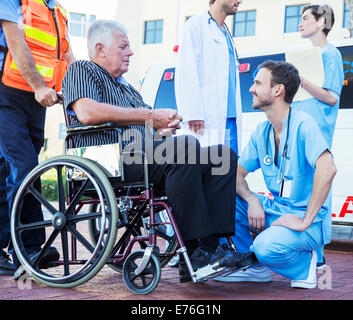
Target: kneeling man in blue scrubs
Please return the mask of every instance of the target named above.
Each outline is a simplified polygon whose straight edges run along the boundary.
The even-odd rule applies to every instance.
[[[246,281],[267,281],[271,278],[261,276],[264,270],[271,270],[290,279],[292,287],[309,288],[316,288],[316,257],[315,249],[330,241],[331,233],[330,215],[327,198],[336,170],[331,152],[315,120],[306,112],[291,109],[291,104],[300,84],[300,77],[295,67],[285,62],[266,61],[260,67],[250,91],[253,95],[253,108],[262,110],[269,120],[259,124],[239,159],[237,178],[237,188],[236,229],[235,244],[239,252],[253,251],[262,265],[262,271],[258,274],[255,268],[245,271],[217,278],[217,280],[229,282],[238,281],[239,275]],[[250,191],[245,178],[249,172],[253,172],[261,168],[267,188],[273,194],[273,199]],[[255,239],[251,235],[251,230],[259,233]]]

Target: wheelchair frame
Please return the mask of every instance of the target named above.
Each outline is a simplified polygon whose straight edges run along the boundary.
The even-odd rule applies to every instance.
[[[122,139],[119,129],[113,122],[94,126],[71,127],[65,111],[67,130],[65,142],[66,149],[74,148],[73,137],[94,132],[116,131],[118,136],[121,156],[121,178],[114,177],[103,167],[92,160],[71,156],[58,156],[45,161],[31,171],[21,185],[16,195],[11,215],[11,236],[17,256],[22,265],[17,272],[26,272],[41,283],[56,287],[75,287],[91,279],[106,264],[122,274],[128,289],[137,294],[148,294],[157,287],[161,274],[161,268],[177,253],[183,255],[193,282],[203,282],[222,274],[233,272],[237,268],[225,268],[216,263],[194,271],[170,207],[165,197],[156,197],[154,189],[148,178],[148,162],[142,151],[144,162],[144,182],[124,183]],[[22,238],[24,231],[45,228],[53,230],[37,256],[31,259],[26,251]],[[23,222],[22,211],[23,201],[28,196],[33,197],[50,212],[51,219],[28,223]],[[44,197],[41,190],[36,189],[35,183],[51,170],[55,170],[57,176],[58,190],[58,208],[54,208]],[[49,251],[50,247],[60,233],[61,239],[62,259],[53,264],[43,265],[41,260]],[[87,177],[79,181],[69,179],[67,172],[72,169],[81,170]],[[77,228],[78,223],[87,221],[91,241],[85,239]],[[165,253],[161,253],[157,243],[157,235],[169,243]],[[77,248],[78,242],[87,249],[89,258],[80,259]],[[174,235],[165,237],[163,226],[171,225]],[[47,270],[56,267],[63,268],[60,274],[46,274]],[[96,206],[94,210],[81,214],[81,209],[86,205]],[[166,212],[167,219],[156,221],[157,213]],[[126,230],[116,243],[118,230],[126,227]],[[71,259],[69,255],[69,246],[68,233],[71,233]],[[134,244],[139,244],[142,249],[133,251]],[[78,266],[78,270],[70,273],[71,266]],[[235,251],[231,237],[227,239]],[[101,228],[94,229],[97,222]],[[134,191],[134,195],[129,195],[129,191]],[[146,232],[143,236],[141,228]]]

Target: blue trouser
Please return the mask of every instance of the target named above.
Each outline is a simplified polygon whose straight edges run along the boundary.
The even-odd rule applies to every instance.
[[[239,159],[238,148],[238,144],[237,129],[236,118],[227,118],[226,123],[226,129],[225,140],[224,144],[230,147],[237,155]],[[226,243],[227,244],[228,242],[226,238],[220,238],[220,244]]]
[[[234,151],[235,151],[238,156],[238,144],[237,129],[236,118],[227,118],[226,123],[226,127],[225,142],[224,144],[228,146]]]
[[[9,225],[11,210],[15,195],[18,188],[26,176],[38,163],[38,156],[44,141],[44,129],[46,109],[36,102],[33,94],[21,92],[4,86],[0,83],[0,249],[7,248],[10,244],[10,230]],[[30,222],[41,221],[43,217],[40,204],[31,196],[26,196],[23,206],[23,223]],[[45,237],[43,229],[37,229],[36,230],[23,232],[22,238],[25,247],[30,247],[39,246],[44,243]],[[40,183],[37,183],[36,188],[40,188]]]
[[[280,215],[265,213],[266,222],[265,226],[265,230],[258,234],[254,241],[250,231],[247,212],[248,208],[247,202],[237,196],[236,203],[236,224],[234,240],[238,252],[254,252],[260,263],[277,273],[293,280],[302,280],[307,278],[311,259],[311,251],[317,249],[322,243],[322,222],[313,223],[308,229],[302,232],[297,232],[282,226],[270,226]],[[260,194],[256,194],[262,203],[264,196]]]

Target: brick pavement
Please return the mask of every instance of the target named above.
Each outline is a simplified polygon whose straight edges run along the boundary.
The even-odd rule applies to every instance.
[[[178,283],[178,274],[177,269],[168,267],[163,268],[161,280],[157,288],[150,294],[146,296],[135,295],[128,290],[123,281],[122,275],[105,266],[95,277],[88,282],[78,287],[70,289],[49,288],[32,280],[25,282],[16,283],[10,276],[0,276],[0,300],[353,300],[353,252],[342,252],[327,250],[325,256],[329,267],[322,272],[318,272],[318,288],[311,290],[290,288],[290,280],[276,274],[272,273],[272,283],[221,283],[214,280],[204,284],[194,284],[190,283],[182,284]],[[337,246],[332,248],[337,250]]]

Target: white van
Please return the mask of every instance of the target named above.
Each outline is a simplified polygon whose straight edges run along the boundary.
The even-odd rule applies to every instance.
[[[342,54],[345,74],[345,80],[341,96],[341,100],[333,142],[332,150],[338,171],[333,183],[333,202],[332,207],[333,229],[332,237],[342,239],[353,239],[353,118],[353,41],[344,45],[336,45]],[[154,108],[177,108],[175,98],[174,86],[175,66],[175,62],[166,62],[157,64],[151,65],[142,80],[139,90],[145,102]],[[240,76],[243,110],[242,121],[242,146],[244,147],[248,142],[251,134],[255,129],[258,123],[266,120],[264,113],[252,109],[252,96],[248,91],[253,82],[253,74],[257,67],[259,65],[266,60],[285,60],[285,56],[283,52],[273,52],[269,54],[257,55],[248,55],[240,58],[241,68],[241,72]],[[259,169],[257,172],[248,176],[247,180],[251,190],[262,193],[269,194]]]

